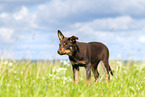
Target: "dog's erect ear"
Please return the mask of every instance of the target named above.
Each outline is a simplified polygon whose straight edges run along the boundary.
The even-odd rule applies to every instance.
[[[60,30],[58,30],[58,37],[60,41],[65,38],[64,37],[64,36]]]
[[[78,40],[78,37],[74,36],[70,37],[67,39],[70,40],[71,43],[76,43],[76,40]]]

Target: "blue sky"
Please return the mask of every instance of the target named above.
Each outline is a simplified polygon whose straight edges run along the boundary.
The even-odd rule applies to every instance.
[[[107,45],[110,51],[110,59],[120,59],[124,60],[128,59],[141,60],[145,60],[145,1],[143,0],[90,0],[32,0],[6,0],[2,1],[2,0],[0,2],[0,50],[1,52],[0,57],[15,59],[31,58],[32,59],[67,59],[67,56],[59,56],[56,51],[57,51],[59,42],[57,35],[57,29],[61,30],[65,36],[70,36],[74,35],[80,38],[78,41],[88,42],[93,41],[97,41],[102,42]]]

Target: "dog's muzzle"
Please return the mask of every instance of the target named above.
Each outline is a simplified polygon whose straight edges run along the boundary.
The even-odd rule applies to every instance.
[[[63,53],[60,49],[57,51],[59,55],[64,55],[66,53]]]
[[[71,55],[71,51],[68,49],[61,48],[63,49],[59,49],[58,52],[57,50],[58,54],[63,55],[67,54],[65,55]]]

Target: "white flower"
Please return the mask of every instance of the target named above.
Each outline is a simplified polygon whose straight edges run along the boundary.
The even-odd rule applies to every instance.
[[[69,67],[70,63],[68,60],[60,60],[60,62],[64,65],[68,65]]]
[[[63,76],[62,79],[64,79],[66,81],[72,81],[72,78]]]
[[[14,71],[14,73],[17,73],[17,71]]]
[[[60,79],[60,77],[55,77],[55,79]]]
[[[58,72],[62,74],[65,74],[67,69],[68,68],[58,68],[57,71]]]
[[[66,68],[53,68],[52,71],[53,72],[66,73],[64,72],[68,69]]]
[[[36,79],[37,77],[37,79],[41,77],[37,76]]]
[[[13,71],[12,67],[10,70],[9,68],[9,72],[12,72]]]
[[[23,74],[23,71],[21,71],[21,74]]]
[[[67,80],[68,78],[64,76],[63,75],[62,79]]]
[[[5,61],[4,63],[5,65],[8,64],[8,61]]]
[[[45,77],[42,77],[42,80],[45,80]]]
[[[49,76],[54,77],[55,77],[55,75],[49,74]]]
[[[35,79],[34,81],[33,79],[33,83],[36,83]]]
[[[66,71],[68,69],[66,68],[58,68],[58,71]]]
[[[54,68],[53,67],[52,72],[56,72],[56,68]]]
[[[15,79],[18,80],[20,80],[20,78]]]
[[[136,69],[140,71],[145,68],[145,64],[139,64],[141,65],[138,64],[133,65],[137,68]]]
[[[14,64],[12,63],[7,64],[10,66],[11,66]]]
[[[118,61],[117,62],[117,63],[120,67],[122,64],[122,62]]]

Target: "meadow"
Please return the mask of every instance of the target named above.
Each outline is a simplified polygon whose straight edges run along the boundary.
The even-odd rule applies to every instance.
[[[94,83],[94,78],[92,73],[92,76],[91,85],[85,85],[86,78],[85,77],[85,69],[80,67],[80,71],[79,84],[75,85],[72,78],[73,78],[72,69],[70,64],[69,61],[61,60],[63,61],[38,61],[34,63],[31,62],[31,60],[15,61],[17,60],[1,60],[0,63],[0,97],[96,97],[94,96],[101,97],[144,97],[145,93],[145,62],[131,61],[119,61],[111,60],[110,63],[112,69],[115,76],[111,76],[111,79],[109,83],[105,83],[105,73],[100,63],[98,70],[99,68],[100,75],[98,83]]]

